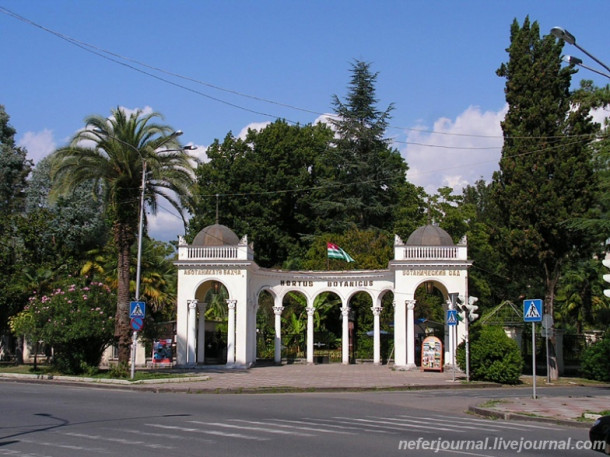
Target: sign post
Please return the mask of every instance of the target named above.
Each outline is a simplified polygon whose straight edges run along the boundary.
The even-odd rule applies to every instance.
[[[145,302],[141,301],[131,301],[130,304],[130,324],[133,331],[132,349],[131,360],[131,370],[130,374],[132,379],[134,378],[135,374],[136,352],[137,348],[137,334],[143,327],[146,310],[146,306]]]
[[[532,362],[533,384],[532,398],[536,400],[536,361],[535,336],[536,338],[535,324],[542,321],[542,299],[526,299],[523,303],[523,309],[524,323],[532,322]]]
[[[455,365],[456,361],[455,354],[456,349],[455,345],[454,336],[456,332],[455,330],[458,322],[457,314],[457,310],[453,309],[449,309],[447,312],[447,324],[450,329],[450,337],[452,341],[452,347],[454,353],[450,354],[452,361],[453,382],[455,382]]]

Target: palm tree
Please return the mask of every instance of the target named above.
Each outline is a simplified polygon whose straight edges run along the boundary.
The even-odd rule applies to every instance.
[[[68,146],[59,149],[54,153],[51,174],[53,181],[53,193],[58,194],[72,191],[81,183],[92,180],[94,192],[100,188],[107,216],[112,223],[113,240],[118,253],[117,276],[117,305],[115,335],[118,339],[119,362],[128,362],[130,351],[129,306],[130,296],[130,249],[137,236],[142,175],[145,174],[145,201],[152,214],[156,214],[158,197],[164,198],[182,214],[182,209],[188,205],[194,178],[191,156],[182,149],[176,138],[177,134],[169,126],[155,123],[155,117],[162,117],[157,113],[144,114],[140,109],[130,115],[119,108],[112,110],[109,118],[96,115],[85,118],[85,129],[75,134]]]

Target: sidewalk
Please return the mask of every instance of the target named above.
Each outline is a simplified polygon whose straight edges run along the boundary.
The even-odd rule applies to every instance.
[[[601,411],[610,411],[610,395],[606,395],[591,397],[551,397],[539,396],[535,399],[531,398],[531,391],[527,397],[524,392],[523,398],[512,398],[485,402],[479,405],[470,406],[469,411],[486,417],[508,420],[545,421],[566,425],[590,428]]]
[[[355,391],[470,388],[501,387],[491,383],[464,383],[464,374],[456,371],[455,380],[452,370],[444,372],[400,371],[387,366],[376,366],[372,364],[343,365],[337,364],[305,365],[300,363],[277,366],[263,366],[247,369],[229,369],[223,366],[208,366],[188,371],[184,370],[176,371],[181,377],[134,382],[130,381],[58,376],[52,378],[34,375],[24,375],[0,374],[0,380],[11,380],[25,382],[72,383],[158,392],[212,393],[240,393],[334,391]],[[473,400],[470,411],[484,416],[504,419],[533,420],[545,420],[577,426],[590,427],[594,419],[582,420],[583,413],[598,413],[610,409],[610,394],[591,397],[546,397],[540,394],[536,400],[531,398],[531,390],[523,389],[523,395],[517,398],[509,398],[484,402]]]

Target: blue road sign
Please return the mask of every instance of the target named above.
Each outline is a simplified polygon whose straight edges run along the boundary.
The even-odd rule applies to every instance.
[[[141,301],[134,301],[130,302],[130,316],[129,314],[130,319],[137,318],[135,317],[141,318],[145,318],[146,306],[145,302]]]
[[[523,303],[523,308],[524,322],[541,322],[543,318],[543,304],[542,299],[526,299]]]
[[[139,317],[135,317],[131,319],[130,323],[132,330],[136,331],[136,332],[141,330],[144,326],[144,322],[143,318]]]
[[[454,326],[458,324],[457,310],[447,310],[447,325],[452,326]]]

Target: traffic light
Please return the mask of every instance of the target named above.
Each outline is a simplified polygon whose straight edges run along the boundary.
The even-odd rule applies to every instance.
[[[471,295],[468,299],[468,304],[464,304],[462,308],[465,313],[467,318],[469,322],[473,322],[475,320],[479,317],[479,314],[475,312],[478,310],[478,305],[477,307],[474,303],[478,302],[478,298]]]
[[[602,261],[602,263],[605,267],[610,268],[610,259],[606,259]],[[610,274],[604,274],[603,277],[604,281],[609,282],[610,284]],[[604,295],[607,297],[610,297],[610,289],[605,289],[604,291]]]

